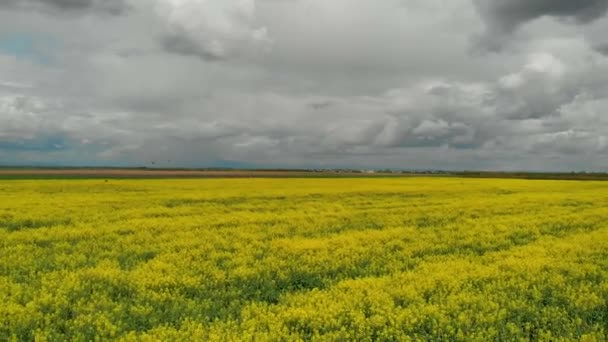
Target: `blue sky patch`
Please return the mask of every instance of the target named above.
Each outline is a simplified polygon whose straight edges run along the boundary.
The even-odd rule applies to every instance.
[[[45,152],[60,151],[68,149],[69,145],[69,141],[65,136],[59,135],[53,135],[49,136],[38,137],[31,139],[0,139],[0,150],[13,151],[36,151]]]
[[[25,33],[12,33],[0,37],[0,51],[1,53],[14,56],[19,59],[26,59],[38,64],[46,65],[51,63],[50,52],[56,45],[53,39],[47,36]]]

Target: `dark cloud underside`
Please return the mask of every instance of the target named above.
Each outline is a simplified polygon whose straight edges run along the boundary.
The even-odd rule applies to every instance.
[[[546,16],[556,17],[577,24],[583,24],[591,22],[604,16],[608,10],[608,0],[474,0],[475,4],[487,27],[487,31],[481,39],[481,44],[486,44],[488,49],[499,48],[502,40],[505,35],[509,35],[523,25],[533,20]]]
[[[124,13],[129,8],[124,0],[3,0],[0,6],[27,10],[49,10],[59,12],[95,12],[116,15]]]

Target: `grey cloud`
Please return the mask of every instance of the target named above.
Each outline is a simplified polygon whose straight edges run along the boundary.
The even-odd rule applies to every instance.
[[[333,103],[330,101],[323,101],[321,102],[313,102],[309,104],[310,107],[316,110],[321,110],[332,106]]]
[[[486,25],[486,32],[479,37],[477,43],[483,48],[495,51],[500,50],[504,40],[521,26],[533,20],[546,16],[554,17],[577,24],[589,23],[604,16],[608,10],[608,1],[604,0],[514,0],[505,1],[501,0],[473,0]]]
[[[553,21],[539,21],[513,49],[495,54],[468,55],[469,37],[484,27],[471,0],[445,0],[404,1],[342,0],[273,1],[233,0],[185,1],[182,9],[172,0],[130,0],[130,16],[89,16],[75,20],[62,20],[30,11],[0,11],[0,36],[22,31],[35,36],[32,27],[38,27],[57,42],[54,63],[43,65],[0,52],[0,155],[3,161],[61,161],[65,163],[121,165],[203,166],[228,161],[263,167],[382,167],[472,169],[605,169],[608,152],[608,58],[589,46],[603,41],[605,20],[597,20],[594,25],[562,25]],[[484,14],[483,19],[498,34],[510,35],[516,28],[538,16],[504,14],[502,9]],[[594,19],[575,11],[570,16],[560,6],[546,11],[551,16],[578,23]],[[30,1],[31,8],[58,11],[61,5]],[[103,3],[88,2],[90,6],[71,11],[78,14]],[[525,7],[523,2],[515,0],[513,7]]]
[[[466,96],[456,97],[437,96],[437,86],[428,91],[430,96],[426,99],[422,96],[414,97],[408,100],[408,105],[400,110],[391,109],[392,113],[383,130],[376,140],[379,145],[393,148],[400,147],[418,148],[423,147],[438,147],[443,146],[453,148],[464,148],[471,149],[481,146],[486,140],[490,138],[490,134],[484,135],[488,130],[483,120],[484,116],[483,108],[469,106]],[[450,93],[456,91],[443,89]]]
[[[129,7],[125,1],[126,0],[8,0],[3,2],[0,6],[22,9],[47,10],[55,11],[60,13],[69,12],[93,12],[104,13],[112,15],[119,15],[124,13]]]
[[[14,82],[10,81],[6,81],[0,80],[0,89],[4,88],[9,90],[18,89],[16,90],[23,89],[27,89],[32,88],[32,85],[24,83]]]
[[[251,51],[267,49],[271,43],[266,28],[257,26],[255,22],[256,10],[256,0],[217,0],[203,1],[189,0],[178,2],[167,0],[156,0],[156,13],[166,26],[166,32],[161,39],[161,45],[167,51],[187,55],[195,55],[208,60],[225,59]]]
[[[608,43],[604,43],[602,44],[598,44],[594,46],[594,49],[598,52],[604,55],[608,56]]]
[[[535,137],[529,148],[536,153],[545,153],[558,152],[562,154],[577,154],[596,153],[605,147],[605,141],[603,144],[601,137],[586,131],[576,131],[571,129],[566,131],[553,132],[539,135]]]
[[[222,59],[223,55],[218,54],[207,50],[199,45],[188,36],[174,33],[172,34],[165,34],[159,38],[162,48],[170,52],[182,55],[191,56],[197,56],[205,60],[214,61]]]
[[[568,56],[558,50],[550,53],[531,54],[521,70],[503,76],[492,87],[491,96],[486,99],[486,105],[494,108],[497,116],[501,118],[511,120],[548,119],[560,115],[560,108],[573,102],[581,94],[588,93],[601,97],[608,96],[605,85],[607,79],[603,75],[608,69],[608,65],[603,57],[590,50],[583,53]]]
[[[576,113],[566,120],[562,109],[583,91],[580,81],[588,71],[571,70],[549,54],[532,55],[520,70],[488,83],[436,82],[424,82],[400,89],[395,89],[378,96],[320,97],[309,98],[281,93],[264,93],[234,94],[221,98],[210,98],[205,101],[207,109],[224,108],[223,115],[210,126],[193,120],[175,123],[173,128],[177,134],[188,131],[191,138],[206,136],[234,147],[235,151],[252,151],[264,145],[264,154],[275,153],[284,157],[288,152],[302,155],[314,151],[328,155],[355,155],[365,151],[390,154],[403,149],[438,148],[481,151],[487,147],[498,146],[507,150],[519,141],[529,141],[528,145],[516,147],[522,151],[547,149],[550,143],[541,143],[553,134],[567,130],[576,124]],[[556,148],[555,152],[570,153],[574,150]],[[562,139],[558,141],[576,143],[577,139]],[[568,112],[580,113],[581,109],[577,107]],[[596,126],[598,130],[604,129],[604,124]],[[597,122],[597,116],[589,122]],[[224,132],[216,136],[212,132]],[[201,120],[207,115],[200,113]],[[518,106],[512,107],[514,101]]]
[[[464,123],[458,122],[448,122],[441,119],[426,119],[412,127],[411,125],[389,121],[379,136],[377,137],[376,142],[381,146],[392,148],[403,148],[440,147],[463,149],[472,149],[480,146],[482,142],[477,136],[474,128]]]

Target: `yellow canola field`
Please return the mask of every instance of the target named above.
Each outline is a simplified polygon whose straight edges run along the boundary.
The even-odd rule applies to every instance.
[[[606,341],[608,337],[608,182],[544,181],[442,178],[358,178],[347,179],[49,180],[0,180],[0,341],[108,341],[386,341],[431,340],[458,341],[569,340]]]

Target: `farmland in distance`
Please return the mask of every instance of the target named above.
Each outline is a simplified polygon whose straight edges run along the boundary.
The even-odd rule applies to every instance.
[[[269,341],[536,340],[574,340],[605,341],[608,337],[608,182],[580,181],[414,177],[410,178],[91,179],[0,180],[0,340],[78,340],[171,341],[190,340],[223,341]]]

